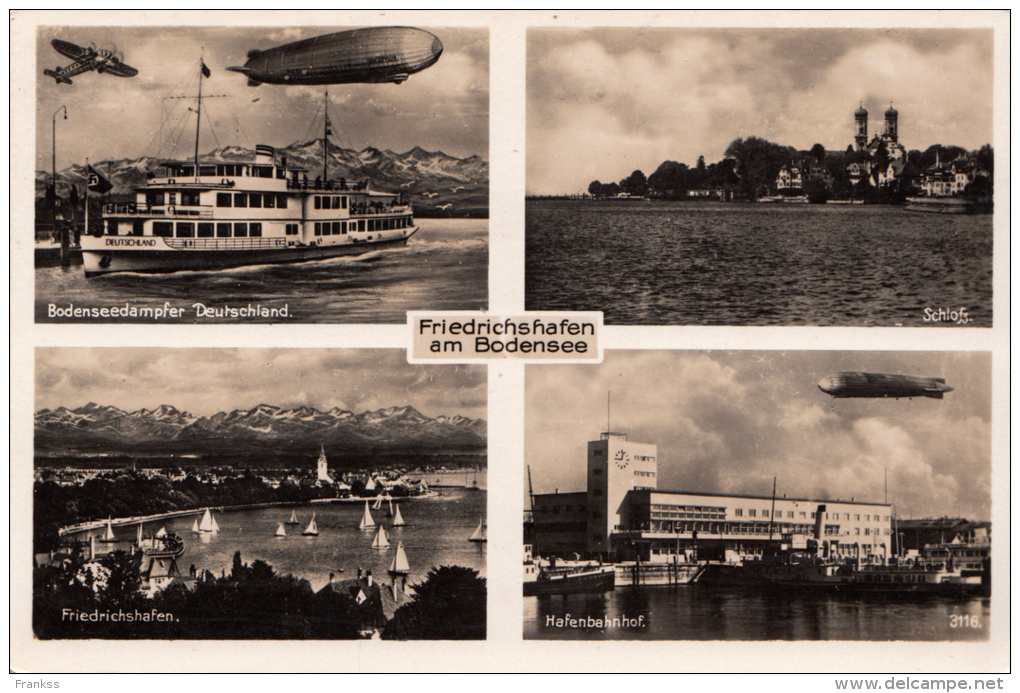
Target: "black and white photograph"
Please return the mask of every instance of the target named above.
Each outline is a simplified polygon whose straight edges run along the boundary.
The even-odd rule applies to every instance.
[[[993,45],[991,29],[805,29],[531,28],[527,40],[527,179],[525,304],[528,310],[602,310],[606,325],[992,326]]]
[[[33,630],[37,639],[398,640],[459,640],[486,638],[487,455],[486,376],[484,366],[408,366],[403,350],[40,348],[37,354],[33,518]]]
[[[991,614],[991,356],[985,352],[713,351],[607,351],[603,365],[527,366],[525,401],[524,639],[602,640],[987,641]]]
[[[35,314],[37,322],[238,323],[390,323],[403,321],[406,310],[475,310],[487,308],[488,258],[489,40],[485,28],[279,26],[275,27],[43,26],[37,29],[35,141]]]

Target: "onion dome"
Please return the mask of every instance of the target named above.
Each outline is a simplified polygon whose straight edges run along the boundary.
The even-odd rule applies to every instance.
[[[860,106],[855,112],[855,117],[859,118],[863,118],[868,116],[868,112],[863,106],[862,102]]]
[[[898,112],[891,104],[889,108],[885,112],[885,118],[893,118],[898,117]]]

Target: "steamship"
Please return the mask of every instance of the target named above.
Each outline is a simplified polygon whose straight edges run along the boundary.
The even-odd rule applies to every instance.
[[[167,161],[135,193],[134,203],[105,205],[101,232],[80,239],[86,278],[116,272],[168,272],[186,270],[211,270],[239,266],[314,260],[404,246],[417,231],[410,206],[399,195],[370,189],[369,183],[328,180],[322,175],[309,182],[306,168],[289,166],[285,156],[277,156],[273,147],[257,144],[254,162],[227,162]]]

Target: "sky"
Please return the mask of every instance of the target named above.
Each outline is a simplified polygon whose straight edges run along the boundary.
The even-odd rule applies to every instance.
[[[288,408],[307,406],[323,411],[336,407],[359,413],[386,407],[410,405],[429,417],[462,415],[471,418],[487,418],[487,368],[475,365],[408,365],[405,349],[192,349],[142,348],[40,348],[36,350],[36,410],[63,406],[74,409],[90,402],[114,406],[129,412],[166,404],[202,417],[236,409],[249,409],[262,403]]]
[[[820,500],[835,499],[884,502],[887,471],[888,498],[901,518],[960,516],[975,520],[991,520],[991,360],[988,352],[738,351],[607,351],[602,365],[528,366],[526,371],[525,450],[535,492],[576,491],[585,489],[586,443],[608,429],[627,434],[630,441],[657,444],[659,489],[771,495],[774,476],[778,494]],[[943,378],[955,390],[938,399],[835,399],[817,389],[823,377],[843,371],[881,372]]]
[[[992,30],[750,29],[533,29],[528,30],[527,85],[527,189],[530,194],[566,194],[585,191],[590,181],[617,182],[637,169],[649,176],[665,159],[695,165],[700,154],[710,163],[720,160],[731,140],[755,136],[808,151],[816,142],[831,150],[844,150],[854,139],[854,112],[862,102],[869,113],[869,137],[884,128],[884,113],[891,102],[899,112],[899,141],[909,149],[923,150],[933,144],[958,145],[972,150],[992,141],[993,55]]]
[[[226,98],[203,99],[201,153],[230,144],[254,148],[255,143],[283,146],[321,136],[321,129],[309,129],[323,99],[323,86],[246,85],[246,76],[224,68],[244,65],[249,49],[266,49],[301,39],[357,27],[40,27],[37,32],[36,81],[36,168],[50,171],[54,116],[61,105],[67,106],[68,120],[56,116],[57,169],[89,159],[194,156],[194,115],[186,111],[194,99],[166,99],[162,97],[196,94],[200,59],[212,70],[202,86],[203,95],[226,94]],[[438,62],[400,84],[353,84],[329,86],[335,144],[360,150],[368,146],[404,153],[416,146],[462,158],[475,154],[488,159],[489,42],[487,29],[422,27],[438,36],[445,48]],[[74,76],[72,85],[58,84],[42,70],[68,66],[72,61],[50,47],[54,37],[85,46],[92,42],[99,48],[112,44],[120,51],[124,62],[140,71],[133,79],[91,72]],[[176,152],[163,142],[173,141],[171,132],[181,132]],[[167,118],[163,108],[175,108]],[[209,115],[213,129],[204,126]]]

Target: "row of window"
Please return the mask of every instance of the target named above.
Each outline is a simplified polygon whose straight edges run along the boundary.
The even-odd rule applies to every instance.
[[[255,208],[273,208],[286,209],[288,205],[288,197],[283,194],[266,193],[218,192],[216,198],[216,207]]]
[[[146,203],[150,206],[174,205],[185,206],[199,206],[200,202],[200,195],[199,191],[189,190],[182,190],[178,191],[150,191],[146,192]]]
[[[315,195],[313,203],[314,209],[347,209],[347,196],[337,196]]]
[[[153,225],[153,235],[164,237],[191,238],[203,238],[262,237],[262,222],[241,223],[183,222],[155,221]]]

